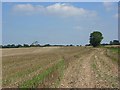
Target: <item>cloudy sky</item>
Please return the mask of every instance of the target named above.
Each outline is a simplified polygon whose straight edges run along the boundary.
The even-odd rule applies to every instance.
[[[73,3],[51,2],[34,2],[36,3],[28,2],[23,2],[25,3],[20,2],[16,2],[6,3],[4,1],[2,8],[2,14],[3,20],[2,18],[3,27],[2,31],[3,39],[3,44],[13,44],[11,43],[17,44],[21,44],[25,43],[30,44],[35,41],[37,41],[41,44],[48,44],[46,43],[53,44],[72,44],[76,45],[79,44],[84,45],[88,43],[89,43],[89,37],[91,32],[95,31],[99,31],[103,33],[104,41],[103,39],[102,43],[109,43],[109,41],[114,39],[118,39],[118,21],[117,16],[118,18],[118,12],[117,7],[118,9],[117,3],[109,2],[81,2],[77,3],[71,2]]]

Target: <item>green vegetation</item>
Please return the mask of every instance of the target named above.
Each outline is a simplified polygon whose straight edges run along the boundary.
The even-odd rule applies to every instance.
[[[59,77],[55,82],[54,88],[55,86],[55,88],[59,86],[60,82],[61,78],[62,79],[65,67],[65,62],[63,61],[62,60],[61,65],[59,69]]]
[[[111,58],[113,62],[118,62],[118,58],[120,54],[120,48],[116,47],[107,47],[107,51],[106,55]]]
[[[110,41],[110,45],[120,45],[120,44],[119,40],[112,40],[114,41]]]
[[[18,72],[7,78],[5,79],[7,80],[3,80],[3,84],[5,85],[10,83],[14,81],[18,78],[21,77],[21,78],[24,77],[24,76],[29,74],[41,68],[40,66],[35,66],[37,67],[31,68],[29,70],[29,68],[21,72]]]
[[[96,68],[96,66],[93,62],[92,66],[95,70]]]
[[[116,47],[108,47],[108,49],[114,53],[119,53],[120,55],[120,48]]]
[[[55,88],[68,87],[70,84],[70,87],[75,85],[77,86],[76,81],[80,85],[82,85],[82,82],[87,83],[89,83],[89,80],[93,81],[94,85],[98,88],[105,87],[118,87],[118,82],[117,80],[119,79],[117,75],[117,64],[112,62],[112,58],[117,56],[118,48],[111,48],[112,47],[116,47],[115,45],[113,46],[109,46],[110,48],[101,46],[100,48],[84,47],[64,47],[56,48],[58,47],[42,48],[31,48],[23,49],[25,48],[17,49],[3,49],[4,53],[3,54],[3,87],[7,88],[9,87],[13,87],[18,88],[21,90],[25,90],[29,88],[33,89],[36,88]],[[90,78],[84,82],[84,79],[79,82],[80,78],[84,77],[83,76],[86,78]],[[107,57],[107,55],[105,54],[107,54],[112,57]],[[90,71],[91,72],[89,77],[88,76]]]
[[[29,87],[33,88],[36,88],[41,82],[42,84],[42,82],[49,74],[58,69],[59,69],[63,70],[65,62],[64,64],[64,60],[62,60],[60,61],[55,65],[45,70],[45,71],[40,74],[39,74],[31,79],[26,81],[22,84],[21,83],[20,88],[29,88],[27,87],[31,88]]]
[[[94,32],[90,34],[90,44],[94,47],[95,47],[99,46],[101,41],[102,41],[103,37],[101,32],[95,31]]]

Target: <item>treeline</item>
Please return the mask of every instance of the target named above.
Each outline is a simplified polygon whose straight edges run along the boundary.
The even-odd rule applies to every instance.
[[[110,41],[110,45],[120,45],[120,44],[119,40],[112,40],[114,41]]]
[[[39,45],[41,44],[34,45],[30,44],[32,45],[26,44],[22,44],[24,45],[19,44],[17,45],[13,44],[10,44],[6,45],[0,45],[0,48],[20,48],[24,47],[22,48],[29,47],[46,47],[59,46],[76,46],[71,44],[69,45],[49,45],[51,44]],[[75,45],[78,46],[82,46],[80,45]]]
[[[99,45],[103,45],[101,46],[109,45],[120,45],[120,41],[118,40],[112,40],[114,41],[110,41],[109,43],[103,43]],[[92,46],[90,44],[86,44],[85,46]]]
[[[24,45],[18,44],[19,45],[12,44],[4,45],[0,45],[0,48],[21,48],[24,47],[22,48],[29,47],[46,47],[59,46],[83,46],[81,45],[71,45],[73,44],[67,45],[56,45],[44,44],[46,45],[34,44],[32,43],[31,45],[27,44],[22,44]],[[120,44],[119,40],[112,40],[114,41],[110,41],[110,43],[105,43],[101,44],[102,46],[109,45],[120,45]],[[92,46],[90,44],[86,44],[85,46]]]

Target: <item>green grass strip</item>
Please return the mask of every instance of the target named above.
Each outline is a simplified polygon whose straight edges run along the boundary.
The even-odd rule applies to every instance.
[[[120,48],[116,47],[107,47],[109,50],[115,53],[119,53],[120,55]]]
[[[36,66],[36,67],[22,71],[23,72],[18,72],[13,75],[12,76],[7,78],[8,79],[3,80],[3,85],[5,85],[11,83],[12,81],[16,82],[14,81],[18,78],[23,78],[25,75],[30,74],[30,73],[35,71],[41,68],[40,66]]]
[[[120,55],[120,48],[118,47],[105,47],[109,50],[106,52],[106,56],[110,58],[111,58],[111,59],[114,63],[118,63],[118,58]],[[109,54],[110,51],[111,54]]]
[[[54,66],[49,68],[40,74],[39,74],[31,79],[26,81],[22,84],[21,83],[20,88],[35,88],[43,81],[41,80],[45,80],[43,79],[48,76],[50,73],[59,68],[64,64],[64,60],[59,61],[55,66],[54,64]]]

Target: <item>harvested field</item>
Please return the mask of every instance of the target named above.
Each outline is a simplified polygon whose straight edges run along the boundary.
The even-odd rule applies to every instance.
[[[119,88],[118,73],[118,60],[114,60],[109,56],[111,56],[113,52],[107,48],[102,48],[82,47],[36,47],[34,48],[28,48],[8,49],[3,49],[2,52],[2,74],[3,78],[2,87],[6,88],[10,87],[11,88],[39,88],[53,88],[57,87],[64,88]],[[113,58],[118,59],[117,56],[118,56],[116,51],[114,56],[115,57]]]

